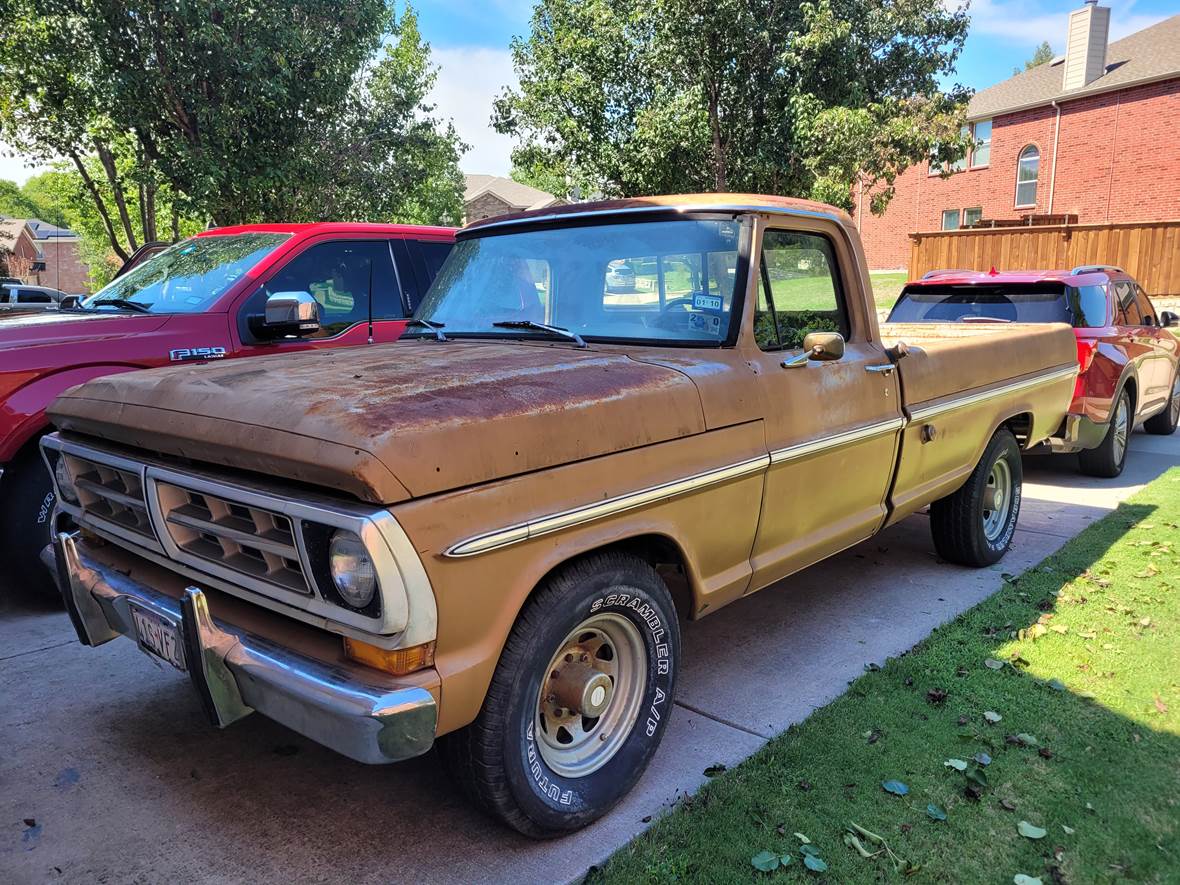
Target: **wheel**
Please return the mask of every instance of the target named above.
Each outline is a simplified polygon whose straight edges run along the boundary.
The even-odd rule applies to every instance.
[[[1180,369],[1178,369],[1177,375],[1173,383],[1171,396],[1167,407],[1161,412],[1145,421],[1143,426],[1146,432],[1157,435],[1172,435],[1180,421]]]
[[[932,503],[930,509],[931,530],[936,550],[943,560],[968,566],[983,567],[998,562],[1009,548],[1017,523],[1022,493],[1022,465],[1019,448],[1015,438],[1005,426],[995,432],[978,463],[965,484],[952,494]]]
[[[1106,435],[1097,447],[1079,452],[1079,464],[1082,472],[1091,476],[1106,478],[1113,478],[1120,475],[1125,465],[1128,439],[1133,426],[1131,402],[1128,392],[1124,389],[1119,392]]]
[[[581,829],[607,812],[633,787],[659,745],[671,710],[680,649],[676,612],[666,585],[649,564],[629,554],[607,552],[573,563],[549,579],[530,599],[510,632],[479,715],[471,725],[439,740],[441,755],[462,787],[481,808],[523,834],[537,839]]]
[[[56,497],[49,473],[37,448],[22,454],[7,466],[0,482],[0,543],[8,577],[18,586],[48,597],[57,597],[59,593],[51,574],[40,559],[40,553],[51,542],[52,520]]]

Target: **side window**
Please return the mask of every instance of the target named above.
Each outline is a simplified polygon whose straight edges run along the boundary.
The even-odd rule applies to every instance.
[[[1141,320],[1135,300],[1135,293],[1133,287],[1128,282],[1115,282],[1113,285],[1116,298],[1117,310],[1116,323],[1120,325],[1136,326],[1141,324]]]
[[[1141,287],[1136,284],[1135,287],[1137,304],[1144,325],[1154,326],[1158,324],[1154,309],[1146,293]]]
[[[19,291],[17,302],[27,304],[39,304],[52,303],[52,297],[46,293],[35,290],[24,289]]]
[[[762,350],[796,349],[801,347],[806,334],[817,331],[836,331],[848,338],[849,327],[834,254],[827,239],[819,235],[770,229],[764,235],[762,248],[759,293],[755,311],[755,337]]]
[[[322,326],[316,338],[334,337],[357,323],[368,323],[370,318],[370,296],[376,252],[385,248],[385,243],[344,241],[315,245],[296,256],[263,285],[264,295],[253,312],[260,312],[268,295],[284,291],[306,291],[314,297],[322,308]]]

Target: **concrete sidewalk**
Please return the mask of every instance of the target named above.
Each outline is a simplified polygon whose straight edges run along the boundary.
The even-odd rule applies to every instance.
[[[1025,499],[1013,551],[995,568],[975,572],[935,562],[925,515],[918,515],[851,550],[684,629],[685,659],[676,711],[654,764],[631,794],[605,821],[558,842],[531,843],[483,819],[460,798],[432,755],[393,767],[371,768],[343,759],[256,715],[220,733],[209,728],[184,675],[152,664],[131,642],[117,641],[92,650],[77,645],[64,613],[26,601],[0,613],[0,882],[121,881],[283,882],[297,881],[566,882],[602,861],[704,779],[703,770],[714,763],[735,764],[782,730],[840,694],[865,666],[906,650],[936,627],[999,589],[1002,573],[1024,571],[1180,459],[1180,438],[1135,435],[1124,477],[1110,482],[1078,476],[1071,458],[1026,460]]]

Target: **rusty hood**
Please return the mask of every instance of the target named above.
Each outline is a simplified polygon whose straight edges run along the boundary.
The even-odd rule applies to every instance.
[[[98,379],[68,390],[51,407],[50,416],[61,429],[174,456],[334,488],[367,501],[387,504],[702,432],[706,428],[700,398],[693,383],[677,370],[636,361],[618,349],[587,349],[521,342],[429,341],[418,340],[138,372]]]

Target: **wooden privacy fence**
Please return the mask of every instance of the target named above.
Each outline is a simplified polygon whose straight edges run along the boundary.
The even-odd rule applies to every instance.
[[[1066,269],[1088,264],[1115,265],[1127,271],[1153,296],[1180,296],[1180,220],[1173,221],[1062,225],[911,233],[910,278],[916,278],[934,269],[999,270]]]

